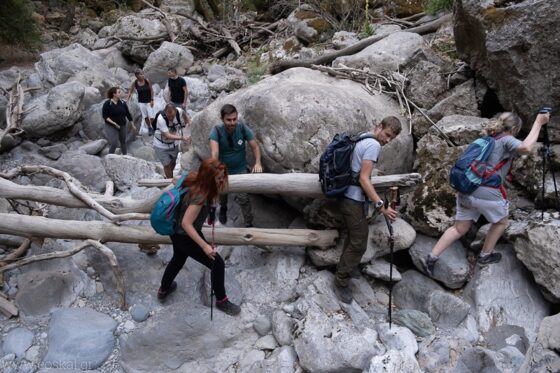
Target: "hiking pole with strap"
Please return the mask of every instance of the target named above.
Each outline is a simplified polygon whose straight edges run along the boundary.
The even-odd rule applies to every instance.
[[[394,230],[391,221],[384,215],[385,220],[388,228],[389,234],[390,260],[390,268],[389,291],[388,316],[389,320],[389,326],[391,329],[392,323],[392,293],[393,283],[392,279],[393,267],[394,241]],[[389,207],[389,206],[393,209],[395,209],[398,203],[398,187],[390,187],[389,192],[389,200],[385,195],[385,208]]]
[[[544,126],[543,137],[543,145],[541,149],[542,153],[542,161],[543,167],[542,171],[543,175],[542,182],[542,188],[541,195],[543,207],[541,214],[541,220],[544,220],[544,212],[546,208],[545,199],[545,193],[546,173],[549,171],[551,174],[553,182],[555,194],[556,210],[560,213],[560,199],[558,193],[557,185],[552,163],[551,156],[550,142],[549,138],[548,129],[548,124]],[[551,113],[552,109],[549,107],[543,107],[539,112],[540,114]],[[548,160],[548,171],[546,165]]]
[[[211,205],[210,210],[209,218],[208,220],[212,227],[211,242],[212,248],[216,247],[215,246],[215,223],[216,207]],[[210,268],[211,272],[210,277],[211,282],[210,287],[211,287],[210,298],[211,311],[210,316],[212,322],[213,320],[213,301],[214,295],[213,282],[214,260],[216,259],[211,259],[211,263]]]

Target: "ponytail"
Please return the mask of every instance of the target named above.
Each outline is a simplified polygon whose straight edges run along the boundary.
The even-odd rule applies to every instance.
[[[485,125],[483,129],[482,134],[486,136],[495,136],[501,133],[506,132],[515,135],[519,132],[521,128],[523,123],[520,117],[516,114],[512,112],[505,112],[492,119]]]

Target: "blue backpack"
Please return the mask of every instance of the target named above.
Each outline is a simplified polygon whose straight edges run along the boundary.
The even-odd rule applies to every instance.
[[[352,171],[351,166],[353,151],[357,142],[369,138],[374,138],[372,134],[350,135],[345,133],[335,134],[335,136],[320,158],[319,173],[319,179],[323,194],[327,197],[337,197],[343,195],[349,185],[358,185],[359,174]]]
[[[152,227],[159,235],[170,235],[176,232],[179,223],[178,216],[180,209],[182,196],[188,191],[188,187],[182,188],[180,187],[189,173],[184,173],[179,179],[173,188],[163,193],[156,202],[151,212],[150,221]]]
[[[449,180],[452,187],[460,193],[471,194],[481,185],[496,188],[500,188],[502,184],[502,179],[496,173],[507,163],[508,159],[501,160],[496,166],[492,168],[487,165],[487,161],[494,148],[497,138],[489,136],[485,136],[476,140],[470,144],[458,159],[451,170]]]

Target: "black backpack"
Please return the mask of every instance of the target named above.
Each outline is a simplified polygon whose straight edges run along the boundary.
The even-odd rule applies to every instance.
[[[175,131],[175,127],[179,126],[179,128],[182,124],[181,125],[181,120],[179,110],[176,110],[176,117],[177,125],[169,125],[169,120],[166,115],[164,111],[159,111],[152,122],[152,127],[153,131],[157,130],[157,121],[159,116],[162,116],[167,126]]]
[[[371,133],[367,134],[350,135],[345,133],[335,134],[335,136],[320,158],[319,173],[319,179],[323,194],[327,197],[338,197],[343,195],[349,185],[359,185],[359,173],[353,172],[351,168],[352,158],[353,153],[356,143],[364,139],[374,138]]]

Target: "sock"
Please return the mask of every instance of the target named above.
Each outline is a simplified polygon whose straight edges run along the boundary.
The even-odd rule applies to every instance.
[[[479,257],[483,258],[491,254],[491,252],[489,253],[485,253],[481,251],[479,255]]]
[[[226,296],[221,300],[216,300],[216,301],[217,304],[221,304],[226,302],[228,301],[228,297]]]

